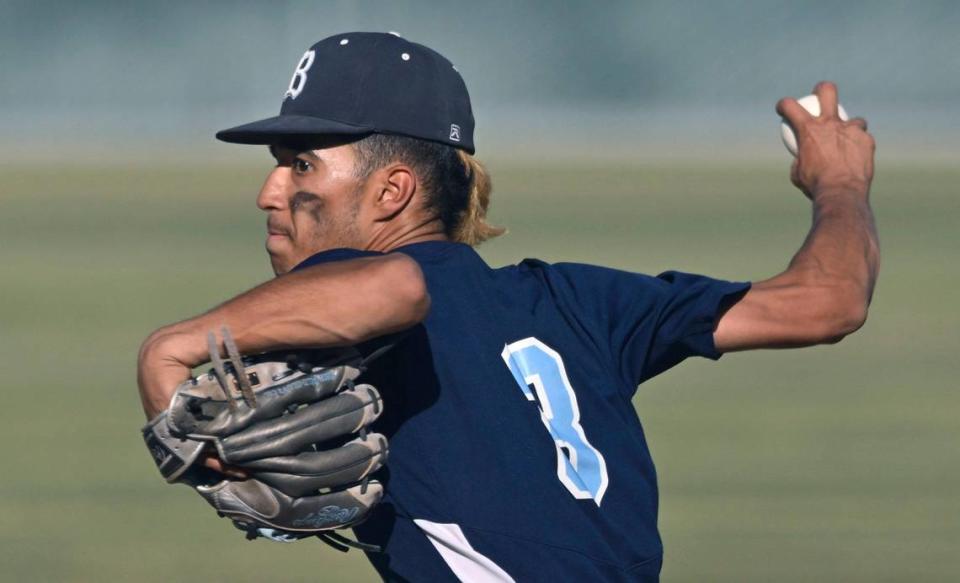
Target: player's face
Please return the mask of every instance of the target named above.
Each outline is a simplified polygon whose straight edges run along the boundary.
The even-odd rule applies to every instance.
[[[287,272],[303,260],[320,251],[341,247],[363,248],[364,243],[358,221],[362,197],[362,181],[354,176],[355,151],[348,143],[312,150],[303,150],[285,147],[272,147],[271,151],[278,164],[267,178],[257,199],[257,206],[268,213],[266,247],[275,273],[279,275]]]

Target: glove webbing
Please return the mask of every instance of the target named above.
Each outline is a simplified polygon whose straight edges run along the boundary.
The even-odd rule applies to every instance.
[[[240,353],[228,327],[224,325],[221,330],[225,347],[233,367],[235,375],[239,384],[240,391],[248,407],[252,408],[256,407],[256,398],[248,377],[245,372],[245,368]]]

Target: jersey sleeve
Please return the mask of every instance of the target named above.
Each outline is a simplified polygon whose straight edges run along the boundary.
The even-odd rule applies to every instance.
[[[623,387],[632,395],[638,384],[672,367],[690,356],[700,356],[716,360],[721,356],[714,344],[713,333],[720,315],[744,295],[751,285],[746,282],[731,282],[699,275],[670,271],[655,277],[606,268],[571,264],[556,264],[557,270],[563,274],[565,292],[570,294],[565,303],[584,333],[592,335],[597,346],[608,354],[623,380]]]

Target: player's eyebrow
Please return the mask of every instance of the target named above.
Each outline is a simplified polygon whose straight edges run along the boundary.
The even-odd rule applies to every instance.
[[[291,151],[292,151],[294,157],[298,157],[303,156],[314,161],[322,161],[322,157],[319,153],[320,151],[304,145],[291,145],[289,146],[280,146]]]
[[[316,161],[322,161],[322,157],[317,152],[319,151],[301,147],[272,144],[268,146],[270,154],[276,159],[280,159],[281,150],[289,150],[293,152],[293,156],[305,156]]]

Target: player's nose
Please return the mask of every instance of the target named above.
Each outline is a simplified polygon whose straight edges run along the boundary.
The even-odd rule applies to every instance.
[[[291,183],[290,176],[290,167],[278,166],[272,170],[266,179],[258,195],[256,203],[258,208],[265,211],[272,210],[281,210],[287,207],[290,194]]]

